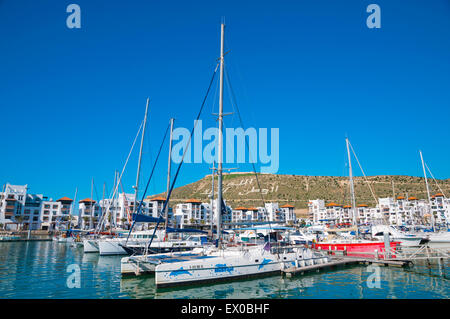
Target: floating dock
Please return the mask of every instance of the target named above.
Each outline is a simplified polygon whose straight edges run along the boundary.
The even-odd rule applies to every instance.
[[[412,263],[412,261],[408,260],[377,259],[364,258],[342,257],[334,257],[331,261],[327,263],[311,265],[300,267],[290,267],[282,270],[282,274],[287,277],[291,277],[298,274],[302,275],[307,272],[317,271],[317,273],[321,269],[329,269],[341,266],[366,264],[377,264],[387,266],[404,267]]]

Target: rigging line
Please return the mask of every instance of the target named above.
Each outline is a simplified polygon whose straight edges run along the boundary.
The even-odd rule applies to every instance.
[[[98,193],[95,182],[93,181],[94,190],[97,200],[97,202],[99,202],[99,198],[100,198],[98,194]]]
[[[94,178],[92,181],[94,191],[97,199],[97,203],[99,203],[100,209],[101,212],[101,207],[99,198],[95,182],[94,183]],[[93,201],[93,198],[92,199]],[[94,210],[95,212],[95,209]],[[101,216],[100,217],[101,219]]]
[[[363,169],[353,148],[349,140],[350,149],[351,148],[354,155],[361,170],[363,174],[365,180],[368,186],[370,191],[371,191],[372,195],[378,205],[378,200],[375,195],[369,182],[367,179]]]
[[[100,207],[101,216],[100,214],[100,219],[101,221],[105,213],[104,209],[105,207],[104,208],[105,204],[105,201],[103,201],[103,207],[101,204]],[[104,183],[104,192],[103,197],[106,192],[107,195],[108,191],[107,186],[105,181]],[[105,200],[105,198],[102,199]]]
[[[215,85],[215,90],[214,94],[213,101],[211,109],[211,113],[214,113],[215,111],[217,96],[219,85],[218,81],[216,87]]]
[[[187,145],[185,149],[180,163],[175,174],[169,191],[165,202],[161,211],[160,216],[161,217],[163,212],[165,212],[165,210],[177,179],[179,173],[181,168],[184,161],[184,158],[189,148],[192,137],[197,124],[200,117],[208,96],[216,74],[219,66],[218,62],[211,78],[209,85],[203,100],[201,107],[199,111],[190,135]],[[157,228],[160,223],[159,219],[156,225],[152,236],[148,245],[150,247],[156,232]],[[217,212],[220,214],[222,212]]]
[[[429,172],[436,184],[440,191],[444,196],[445,197],[446,197],[445,194],[438,183],[437,184],[437,180],[434,177],[431,171],[426,163],[424,162],[425,165]]]
[[[119,178],[119,182],[120,181],[127,165],[129,159],[138,137],[141,130],[143,126],[143,120],[136,135],[129,153],[126,160]],[[110,207],[112,201],[113,203],[114,197],[118,189],[118,183],[116,183],[116,184],[114,187],[114,191],[112,195],[110,196],[111,200],[108,204],[105,214],[105,217],[109,212]],[[105,218],[102,218],[101,223],[98,224],[98,229],[100,230],[103,225]]]
[[[243,128],[245,127],[242,120],[238,105],[237,104],[235,95],[233,90],[231,84],[228,74],[227,68],[225,64],[225,74],[226,82],[230,91],[235,104],[239,120],[242,127]],[[244,138],[245,143],[249,154],[249,161],[251,162],[256,179],[259,190],[260,196],[265,208],[265,203],[264,196],[263,196],[260,184],[256,171],[255,162],[254,164],[251,158],[251,154],[247,140],[247,139]],[[234,109],[234,106],[232,102],[233,107]]]
[[[170,127],[170,123],[167,127],[162,141],[156,158],[150,175],[146,185],[146,187],[143,194],[137,210],[135,214],[137,215],[140,213],[144,200],[147,191],[154,172],[160,155],[162,149],[168,133]],[[129,237],[136,222],[136,218],[132,224],[129,231],[125,245],[128,241]]]
[[[243,122],[233,89],[229,77],[228,71],[227,64],[224,63],[225,75],[226,82],[231,93],[232,99],[233,101],[234,99],[234,106],[232,102],[233,109],[235,104],[236,108],[239,120],[243,130],[244,126]],[[249,154],[249,161],[251,162],[255,176],[256,181],[259,189],[259,191],[264,208],[267,212],[266,204],[257,173],[256,172],[256,167],[251,158],[251,154],[248,143],[246,138],[244,138],[245,143]],[[270,232],[268,236],[268,242],[270,247]],[[271,223],[269,223],[269,227],[271,231],[272,230]],[[279,259],[280,258],[279,254],[277,254]]]

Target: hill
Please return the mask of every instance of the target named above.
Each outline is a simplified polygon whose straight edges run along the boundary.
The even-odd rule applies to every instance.
[[[260,193],[254,173],[231,173],[223,176],[223,196],[229,206],[262,206],[261,193],[265,202],[277,202],[281,205],[288,203],[295,206],[297,210],[303,210],[307,208],[308,201],[312,199],[323,199],[327,202],[332,201],[343,204],[350,203],[349,177],[329,176],[312,176],[265,174],[257,174],[262,189]],[[368,184],[373,188],[376,197],[392,197],[394,191],[395,195],[414,196],[423,199],[427,198],[425,179],[418,177],[395,175],[396,176],[381,175],[367,177],[367,181],[362,177],[355,177],[354,180],[356,200],[357,204],[367,204],[374,207],[376,203],[372,195]],[[211,189],[211,174],[197,181],[174,189],[171,199],[172,204],[180,203],[190,198],[195,198],[208,202]],[[450,194],[450,179],[436,180],[445,194]],[[428,179],[431,194],[439,193],[439,188],[433,179]],[[217,176],[215,184],[217,192]]]

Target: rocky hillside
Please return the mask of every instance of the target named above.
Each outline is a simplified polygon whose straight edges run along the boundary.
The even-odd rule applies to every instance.
[[[309,199],[323,199],[328,202],[333,201],[341,204],[350,202],[349,182],[348,177],[322,176],[279,175],[269,174],[257,174],[261,187],[260,193],[254,173],[232,173],[223,176],[223,194],[227,203],[233,207],[240,206],[262,206],[262,197],[267,202],[275,201],[282,205],[288,203],[299,209],[306,209]],[[367,204],[371,206],[376,204],[370,190],[368,183],[377,197],[392,197],[394,188],[395,195],[412,196],[425,199],[427,197],[424,178],[408,176],[369,176],[366,181],[363,177],[354,177],[357,204]],[[171,203],[178,203],[190,198],[194,198],[209,201],[208,196],[211,191],[211,175],[208,175],[198,181],[175,189],[171,198]],[[450,194],[450,179],[436,181],[446,195]],[[429,183],[432,194],[440,191],[434,180],[429,179]]]

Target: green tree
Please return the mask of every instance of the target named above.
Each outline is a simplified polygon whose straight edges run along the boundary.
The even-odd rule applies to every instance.
[[[86,228],[86,226],[89,221],[89,217],[85,216],[83,217],[84,225],[85,230]]]
[[[21,230],[22,229],[22,225],[23,221],[24,220],[22,216],[15,216],[15,220],[19,225],[19,229],[17,230]]]

